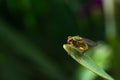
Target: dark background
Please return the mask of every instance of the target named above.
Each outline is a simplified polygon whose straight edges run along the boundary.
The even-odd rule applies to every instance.
[[[119,0],[114,0],[115,7],[114,10],[115,15],[111,14],[112,12],[106,15],[103,13],[108,12],[104,10],[103,3],[101,0],[0,0],[0,80],[80,80],[76,78],[76,72],[79,66],[80,67],[81,67],[78,63],[73,60],[70,56],[68,56],[62,46],[67,42],[66,40],[68,36],[70,36],[79,35],[95,41],[102,41],[112,48],[113,50],[111,60],[110,64],[111,64],[109,69],[107,69],[107,73],[109,74],[117,80],[119,80],[120,78],[120,72],[119,68],[120,64],[119,60],[120,54],[120,41],[119,43],[120,25],[119,19],[120,17],[120,4]],[[113,24],[106,19],[106,16],[110,18],[113,22],[115,21],[115,26],[108,27],[106,23],[107,22],[109,23],[107,24]],[[96,80],[101,79],[99,80],[104,80],[101,78],[96,76]],[[111,19],[111,16],[116,18],[115,19]],[[113,30],[116,29],[115,31]]]

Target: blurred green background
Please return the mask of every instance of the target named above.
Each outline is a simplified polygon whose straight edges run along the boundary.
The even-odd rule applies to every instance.
[[[107,73],[117,80],[120,80],[120,63],[119,59],[120,55],[120,41],[119,43],[120,37],[119,38],[120,30],[120,21],[119,23],[120,15],[120,1],[118,0],[62,0],[0,0],[0,80],[83,80],[81,79],[88,80],[104,80],[97,76],[90,75],[89,79],[87,75],[88,70],[84,73],[83,68],[69,56],[67,54],[64,50],[62,46],[66,43],[67,36],[79,35],[86,38],[96,41],[101,41],[105,43],[100,51],[95,51],[99,49],[96,49],[88,53],[94,53],[92,57],[96,60],[95,54],[101,51],[104,51],[99,58],[103,58],[105,55],[110,53],[110,56],[101,61],[105,64],[102,64]],[[90,79],[91,76],[95,79]],[[97,63],[101,62],[99,59]],[[106,49],[105,45],[107,47],[107,51]],[[106,63],[104,62],[109,61]]]

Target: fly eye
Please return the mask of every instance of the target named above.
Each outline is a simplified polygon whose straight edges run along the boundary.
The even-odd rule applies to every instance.
[[[73,41],[72,37],[68,37],[67,42],[69,43]]]
[[[70,42],[71,42],[74,40],[72,39],[67,40]]]

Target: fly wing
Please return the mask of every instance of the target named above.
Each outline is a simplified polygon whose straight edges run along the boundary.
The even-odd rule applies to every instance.
[[[87,43],[88,45],[92,46],[96,46],[97,44],[97,43],[91,40],[84,38],[83,37],[83,41]]]

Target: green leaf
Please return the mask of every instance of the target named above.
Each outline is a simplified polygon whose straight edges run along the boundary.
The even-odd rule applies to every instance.
[[[110,76],[101,68],[88,56],[84,54],[81,54],[81,53],[79,49],[74,47],[73,49],[69,44],[64,44],[63,47],[66,51],[73,59],[86,68],[90,70],[96,74],[108,80],[115,80]]]

